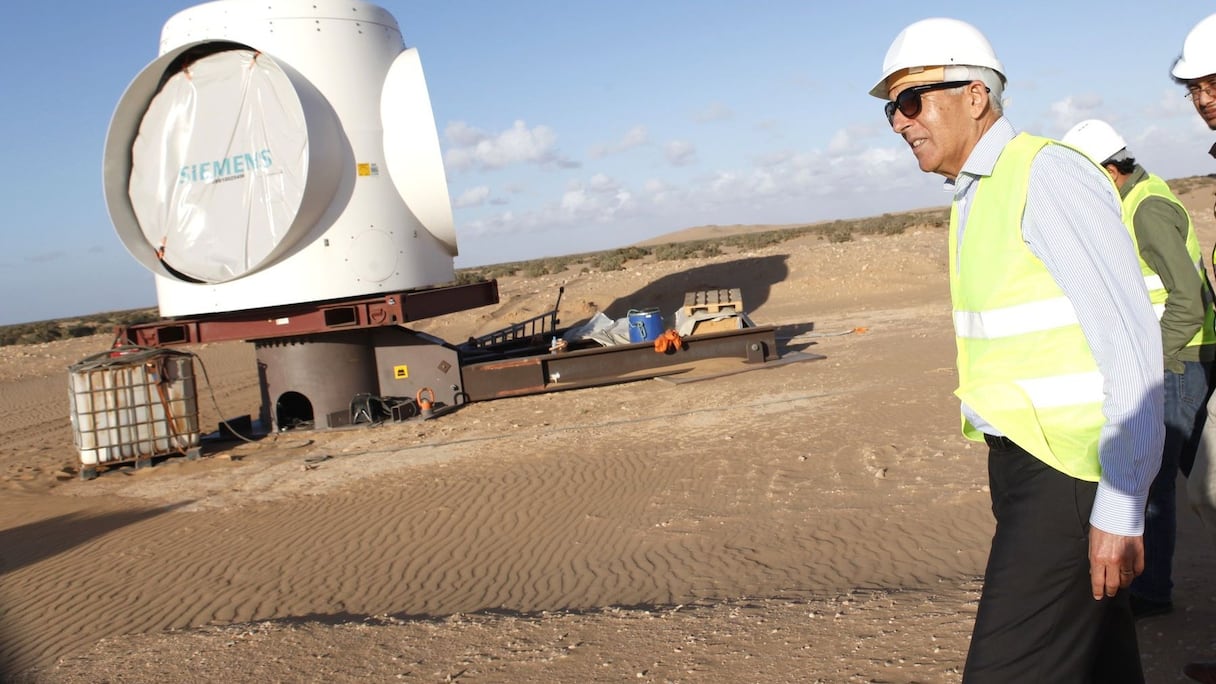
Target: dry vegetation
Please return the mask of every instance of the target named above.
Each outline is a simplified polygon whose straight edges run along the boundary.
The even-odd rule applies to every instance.
[[[33,344],[65,339],[89,336],[102,333],[109,333],[117,327],[154,321],[159,318],[157,309],[152,307],[74,317],[0,326],[0,346]]]
[[[940,208],[897,213],[851,220],[839,220],[799,226],[757,230],[743,227],[733,234],[709,239],[687,240],[649,245],[637,245],[599,252],[568,255],[520,262],[513,262],[459,270],[458,282],[474,282],[479,280],[509,276],[536,277],[573,270],[577,272],[602,272],[623,270],[632,262],[647,260],[671,261],[714,256],[728,253],[749,251],[809,235],[835,243],[850,242],[855,235],[896,235],[916,226],[943,227],[948,223],[948,208]]]

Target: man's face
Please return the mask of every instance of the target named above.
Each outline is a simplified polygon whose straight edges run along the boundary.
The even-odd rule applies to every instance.
[[[907,116],[897,107],[891,121],[891,128],[909,144],[921,170],[927,173],[937,173],[952,179],[957,177],[975,142],[968,140],[967,132],[971,121],[967,111],[967,93],[952,89],[928,91],[920,94],[920,112],[912,117]],[[888,93],[892,101],[896,101],[901,92],[923,84],[908,83],[898,85]]]
[[[1211,129],[1216,130],[1216,74],[1211,74],[1202,78],[1187,81],[1186,85],[1188,92],[1188,96],[1191,100],[1197,112],[1209,127]]]

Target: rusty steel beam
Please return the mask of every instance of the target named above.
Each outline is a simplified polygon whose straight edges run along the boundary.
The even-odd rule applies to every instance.
[[[658,353],[651,342],[463,364],[462,371],[465,392],[470,402],[610,384],[632,380],[653,378],[686,370],[689,363],[714,358],[740,358],[749,363],[765,363],[778,359],[774,327],[767,326],[689,336],[682,350]]]
[[[373,297],[311,303],[233,312],[189,319],[171,319],[116,328],[116,342],[151,347],[234,340],[255,340],[314,334],[322,332],[391,326],[498,303],[499,295],[496,279],[476,283],[394,293]]]

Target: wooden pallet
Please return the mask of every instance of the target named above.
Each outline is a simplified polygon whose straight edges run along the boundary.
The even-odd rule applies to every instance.
[[[735,313],[740,314],[745,313],[740,288],[725,289],[708,290],[685,293],[684,304],[682,310],[685,316],[693,316],[698,314]]]
[[[730,314],[721,318],[693,321],[691,334],[695,335],[722,331],[739,330],[744,327],[743,318],[741,314]]]

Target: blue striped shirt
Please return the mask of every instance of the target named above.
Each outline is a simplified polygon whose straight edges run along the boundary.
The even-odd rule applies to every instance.
[[[1163,366],[1160,327],[1150,303],[1135,250],[1122,218],[1120,195],[1104,172],[1075,150],[1059,145],[1048,145],[1032,161],[1025,212],[1022,219],[1022,236],[1032,253],[1040,259],[1071,303],[1103,378],[1105,424],[1100,434],[1099,455],[1102,472],[1090,521],[1093,526],[1110,533],[1131,536],[1143,534],[1147,491],[1159,468],[1164,438],[1163,395]],[[957,179],[946,183],[958,206],[958,244],[961,248],[968,214],[979,178],[990,175],[1004,146],[1018,133],[1004,116],[987,131],[970,154]],[[993,435],[999,432],[964,404],[963,413],[978,428]]]

